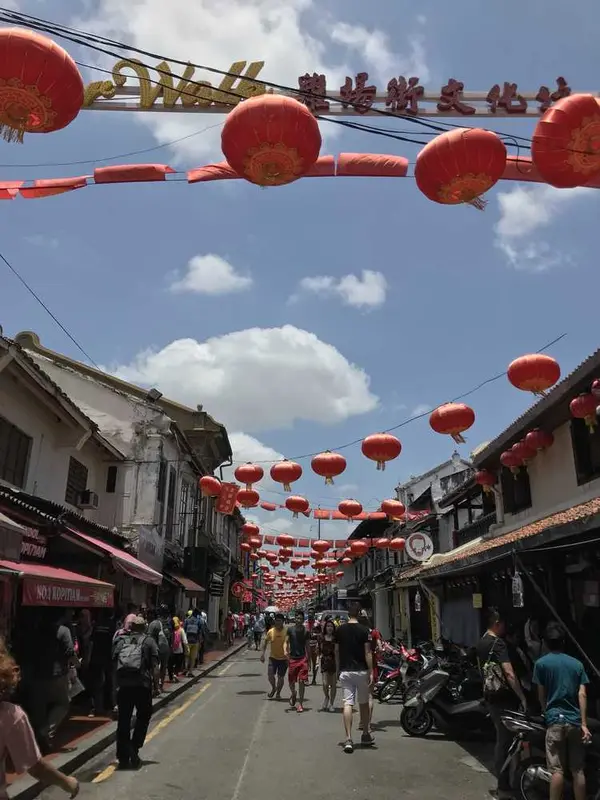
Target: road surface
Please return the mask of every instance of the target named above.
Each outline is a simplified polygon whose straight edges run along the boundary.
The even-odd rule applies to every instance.
[[[144,767],[137,772],[115,770],[114,747],[76,773],[82,783],[80,798],[94,800],[205,800],[327,800],[395,800],[399,797],[423,800],[489,800],[488,790],[494,783],[486,769],[461,746],[435,734],[422,741],[405,736],[399,725],[399,706],[375,704],[375,749],[362,749],[358,746],[352,755],[344,754],[341,713],[320,712],[322,694],[320,686],[308,688],[305,713],[298,714],[285,702],[267,701],[266,667],[260,663],[258,653],[241,652],[181,697],[179,706],[171,705],[153,719],[146,745],[141,752]],[[58,800],[59,789],[47,789],[41,796],[47,800]]]

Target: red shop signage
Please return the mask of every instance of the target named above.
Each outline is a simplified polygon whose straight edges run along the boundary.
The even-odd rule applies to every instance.
[[[109,608],[114,606],[113,587],[96,586],[72,583],[61,583],[41,578],[27,577],[23,580],[22,604],[26,606],[82,607]]]

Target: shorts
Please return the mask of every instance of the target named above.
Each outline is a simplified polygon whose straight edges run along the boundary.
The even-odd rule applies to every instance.
[[[585,762],[585,748],[583,743],[581,727],[569,724],[560,725],[556,724],[548,727],[546,733],[546,756],[548,769],[553,773],[563,773],[567,771],[574,773],[583,772]]]
[[[369,702],[370,693],[369,680],[369,674],[365,671],[342,671],[340,674],[340,682],[343,692],[343,702],[345,706],[363,705]]]
[[[268,672],[270,676],[274,677],[275,676],[282,678],[284,677],[288,669],[288,663],[287,659],[281,659],[269,658]]]
[[[306,657],[299,659],[290,659],[289,664],[289,681],[292,685],[298,682],[307,683],[309,678],[308,659]]]

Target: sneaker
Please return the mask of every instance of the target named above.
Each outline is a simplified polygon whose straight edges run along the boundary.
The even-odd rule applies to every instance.
[[[327,712],[329,709],[329,704],[327,700],[325,700],[322,705],[322,709],[320,709],[324,712]]]
[[[375,740],[372,734],[367,732],[363,732],[361,736],[361,746],[372,746],[375,744]]]
[[[268,693],[268,699],[272,699],[275,695],[276,691],[277,690],[273,689]]]
[[[302,713],[304,710],[303,705],[300,703],[298,703],[296,707],[297,714],[298,713]]]
[[[353,743],[351,739],[347,739],[344,744],[344,752],[349,754],[353,753],[354,749]]]
[[[130,761],[127,759],[122,759],[118,761],[118,766],[116,767],[120,770],[128,770],[130,767]]]
[[[289,703],[292,709],[293,708],[294,708],[296,704],[296,695],[294,694],[292,694],[289,699]]]
[[[331,703],[329,707],[329,711],[331,712],[335,712],[335,707],[334,703]]]
[[[140,768],[142,765],[141,759],[140,758],[138,752],[133,752],[130,759],[132,769],[136,770]]]

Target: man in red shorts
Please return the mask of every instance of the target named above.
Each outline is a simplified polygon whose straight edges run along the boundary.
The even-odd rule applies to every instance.
[[[295,617],[295,624],[287,629],[285,649],[289,662],[289,683],[291,694],[289,703],[292,707],[296,707],[298,714],[304,711],[303,705],[306,685],[309,679],[310,637],[304,625],[304,615],[302,611],[297,611]],[[298,692],[295,690],[298,683]]]

